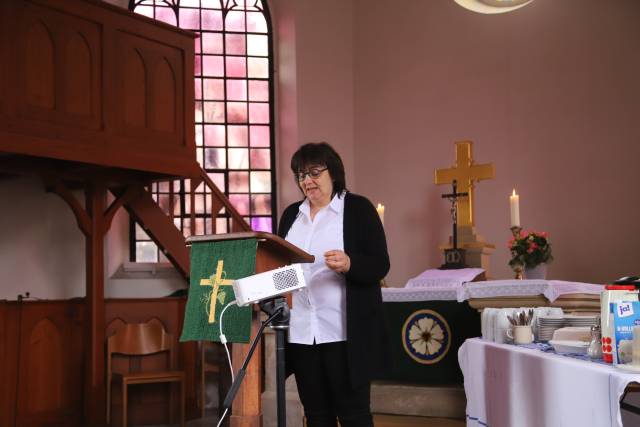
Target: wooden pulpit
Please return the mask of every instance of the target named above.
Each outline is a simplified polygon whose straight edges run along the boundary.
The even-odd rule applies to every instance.
[[[204,242],[218,242],[234,240],[256,239],[258,243],[255,265],[255,272],[260,273],[294,263],[302,263],[313,262],[314,257],[294,245],[275,235],[264,232],[241,232],[235,233],[212,235],[194,236],[187,238],[187,243]],[[262,359],[261,346],[258,346],[249,365],[242,385],[234,401],[231,419],[231,427],[260,427],[262,423],[261,396],[262,385],[261,378],[261,367]],[[233,344],[233,367],[240,367],[249,352],[249,344]],[[256,307],[253,311],[251,333],[251,339],[253,339],[259,327],[259,311]],[[289,304],[291,304],[289,295]]]
[[[105,237],[118,208],[139,199],[128,187],[162,179],[191,178],[199,173],[196,157],[194,102],[194,34],[127,11],[121,7],[97,0],[0,0],[0,7],[0,159],[0,175],[33,174],[41,178],[47,190],[59,195],[70,207],[86,240],[86,277],[85,320],[75,326],[84,329],[83,346],[83,425],[104,425],[106,416],[105,353]],[[54,409],[65,416],[70,413],[75,417],[75,404],[67,406],[66,400],[53,393],[55,404],[25,405],[25,413],[39,420],[50,416]],[[156,235],[183,237],[166,215],[154,215],[164,220],[165,226],[150,225],[154,230],[163,227]],[[160,242],[171,260],[183,258],[165,242]],[[107,206],[107,191],[116,189],[119,194],[113,203]],[[27,425],[27,421],[11,419],[10,425]],[[84,203],[73,190],[85,191]],[[63,425],[57,420],[41,423],[52,425]],[[7,411],[0,407],[0,424]]]

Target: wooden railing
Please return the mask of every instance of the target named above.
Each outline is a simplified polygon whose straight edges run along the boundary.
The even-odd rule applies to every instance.
[[[185,278],[189,276],[190,266],[189,250],[185,242],[185,234],[191,235],[204,234],[196,225],[196,196],[203,185],[208,188],[209,204],[206,214],[211,220],[211,230],[207,230],[207,234],[217,234],[216,225],[216,219],[224,208],[224,216],[230,218],[230,227],[223,232],[234,232],[251,231],[251,227],[223,193],[214,183],[203,168],[199,167],[196,170],[196,176],[191,178],[189,182],[189,192],[183,195],[170,192],[170,202],[167,211],[162,208],[152,195],[142,184],[132,185],[126,188],[110,189],[117,196],[122,196],[126,191],[134,196],[128,197],[123,203],[128,212],[140,225],[166,256]],[[185,233],[178,229],[175,225],[172,217],[173,207],[176,202],[182,204],[180,200],[174,200],[174,196],[182,196],[186,197],[185,203],[189,203],[189,213],[190,231]],[[173,180],[168,184],[173,187]]]
[[[212,220],[212,232],[209,234],[216,234],[216,222],[215,220],[222,209],[225,209],[226,214],[230,217],[231,221],[229,232],[251,231],[251,227],[244,219],[224,194],[212,181],[205,170],[200,167],[198,176],[190,180],[190,199],[191,207],[190,212],[191,226],[191,230],[196,230],[195,223],[195,194],[200,185],[204,184],[210,191],[211,209],[208,213]]]

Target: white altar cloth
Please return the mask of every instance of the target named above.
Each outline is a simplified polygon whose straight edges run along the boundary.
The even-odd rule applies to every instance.
[[[611,426],[622,427],[619,402],[627,385],[632,382],[640,382],[640,374],[628,374],[608,365],[578,360],[564,356],[511,345],[493,343],[477,338],[465,340],[458,353],[459,364],[464,376],[464,386],[467,399],[467,426],[500,427],[600,427]]]
[[[484,298],[544,295],[550,302],[554,302],[560,296],[579,293],[599,295],[603,289],[603,285],[552,280],[504,280],[469,282],[459,282],[457,278],[454,283],[448,283],[446,278],[429,278],[433,282],[427,286],[416,286],[400,288],[382,288],[382,297],[384,302],[404,302],[442,300],[449,300],[462,302],[472,298]]]
[[[382,288],[382,296],[383,302],[405,302],[428,301],[457,301],[461,302],[465,300],[464,289],[461,285],[454,287],[438,287],[394,288]]]
[[[403,288],[382,288],[382,298],[384,302],[407,302],[430,301],[456,301],[461,302],[465,301],[467,297],[464,284],[471,281],[484,272],[482,268],[466,268],[462,269],[449,270],[429,269],[423,272],[419,275],[409,280]]]

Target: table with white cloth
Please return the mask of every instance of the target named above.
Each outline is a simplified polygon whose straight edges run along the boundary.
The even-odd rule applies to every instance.
[[[464,386],[467,399],[467,426],[500,427],[618,427],[622,426],[620,401],[628,387],[640,382],[640,374],[630,374],[606,364],[582,360],[558,354],[544,352],[534,348],[489,342],[478,338],[465,340],[458,353],[459,364],[464,376]],[[639,425],[636,418],[630,422],[625,421],[625,425]]]

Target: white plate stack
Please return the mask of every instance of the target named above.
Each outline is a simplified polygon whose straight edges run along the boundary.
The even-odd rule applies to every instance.
[[[555,331],[556,330],[565,326],[565,317],[538,317],[538,341],[547,341],[551,340]]]
[[[596,314],[590,314],[586,315],[564,315],[565,322],[565,326],[574,327],[589,327],[596,324],[598,315]]]

